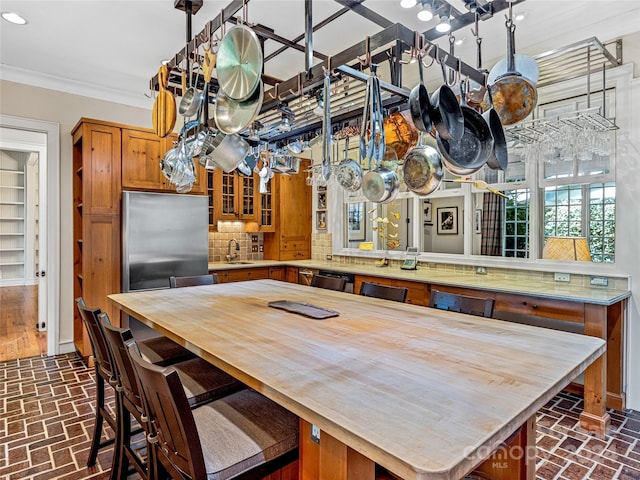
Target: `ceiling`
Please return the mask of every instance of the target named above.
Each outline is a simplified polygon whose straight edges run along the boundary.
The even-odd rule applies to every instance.
[[[27,26],[18,26],[0,20],[0,79],[23,83],[140,107],[151,108],[152,102],[149,81],[156,73],[162,60],[170,58],[183,47],[186,39],[186,13],[174,8],[172,0],[0,0],[0,11],[14,11],[28,20]],[[633,0],[604,1],[594,0],[527,0],[513,8],[515,12],[526,11],[525,19],[517,24],[516,45],[517,52],[535,55],[594,36],[606,42],[640,30],[640,2]],[[272,28],[281,37],[292,39],[304,33],[304,0],[250,0],[247,20]],[[350,10],[313,34],[314,48],[323,54],[333,55],[380,31],[381,27]],[[505,56],[506,40],[503,11],[479,25],[482,39],[484,67],[489,68]],[[416,19],[417,8],[402,9],[398,0],[362,0],[362,5],[394,23],[401,23],[413,30],[425,31],[435,26],[435,20],[425,23]],[[289,49],[265,64],[265,73],[281,79],[291,78],[304,69],[304,56],[302,52]],[[231,1],[204,0],[204,4],[192,20],[193,34],[197,33]],[[475,64],[475,42],[469,26],[453,33],[459,39],[464,37],[464,43],[456,48],[455,54],[471,65]],[[316,24],[344,7],[333,0],[313,0],[313,20]],[[416,83],[416,72],[407,71],[404,77],[405,88]],[[265,44],[265,56],[282,46],[268,39]],[[461,11],[465,11],[463,0],[447,0]],[[426,72],[428,78],[439,78],[439,73],[432,68]],[[447,37],[435,42],[448,50]]]

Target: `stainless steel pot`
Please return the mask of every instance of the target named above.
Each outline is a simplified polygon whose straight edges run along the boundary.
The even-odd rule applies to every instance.
[[[362,185],[363,177],[363,173],[361,165],[356,161],[348,157],[348,148],[349,140],[347,136],[345,140],[345,158],[337,165],[335,172],[335,176],[338,182],[345,190],[353,192],[359,190]]]
[[[362,188],[364,196],[371,202],[380,203],[388,203],[395,199],[399,190],[399,181],[396,174],[393,170],[379,165],[375,170],[371,170],[366,173],[363,178]]]
[[[245,159],[251,148],[249,144],[237,134],[227,135],[219,131],[213,138],[212,143],[213,149],[206,157],[206,164],[213,163],[220,168],[226,173],[230,173]]]
[[[438,188],[444,175],[443,167],[440,155],[436,149],[430,146],[421,144],[408,152],[404,160],[403,167],[403,179],[409,190],[418,195],[424,196],[430,194]]]
[[[227,95],[221,90],[217,94],[214,112],[214,118],[218,129],[225,134],[232,134],[237,133],[245,129],[252,124],[259,112],[263,102],[264,88],[261,80],[258,85],[253,94],[245,101],[237,101]]]

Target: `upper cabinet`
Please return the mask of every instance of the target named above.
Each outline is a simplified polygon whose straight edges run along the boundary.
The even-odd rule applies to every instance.
[[[158,137],[154,132],[135,129],[122,129],[122,188],[127,189],[134,189],[170,192],[175,192],[175,188],[161,172],[159,163],[164,154],[173,147],[173,142],[178,138],[174,135],[163,138]],[[190,193],[199,194],[205,194],[206,172],[202,166],[196,164],[196,180]]]
[[[258,184],[257,175],[247,176],[240,174],[236,171],[229,173],[225,173],[218,169],[208,174],[210,177],[209,183],[213,186],[207,190],[210,198],[210,206],[213,211],[213,218],[210,217],[210,224],[219,220],[227,220],[258,221],[258,215],[259,205]]]
[[[82,179],[82,201],[79,206],[85,214],[96,214],[111,215],[120,213],[121,179],[121,135],[120,128],[114,126],[83,122],[76,127],[73,132],[74,146],[74,153],[84,159],[77,166],[75,174]]]

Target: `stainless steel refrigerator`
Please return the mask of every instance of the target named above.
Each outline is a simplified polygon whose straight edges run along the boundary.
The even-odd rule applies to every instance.
[[[123,253],[122,288],[123,292],[148,289],[169,288],[169,276],[184,276],[208,274],[208,197],[202,196],[124,191],[123,196]]]

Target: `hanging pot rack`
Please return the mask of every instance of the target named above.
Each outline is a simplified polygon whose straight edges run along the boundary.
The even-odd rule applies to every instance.
[[[332,91],[334,82],[350,77],[349,87],[355,87],[349,93],[350,101],[338,102],[336,106],[342,111],[334,113],[332,104],[332,118],[339,122],[358,116],[364,103],[363,94],[356,96],[352,95],[359,90],[354,86],[367,80],[368,75],[362,71],[371,64],[389,61],[392,73],[392,83],[380,81],[384,106],[388,107],[405,103],[409,96],[410,91],[396,85],[401,83],[401,66],[402,52],[416,48],[416,39],[419,39],[422,54],[442,63],[478,84],[486,85],[486,73],[478,70],[440,48],[430,40],[436,39],[432,32],[416,32],[401,24],[396,23],[336,54],[328,56],[313,49],[311,38],[306,39],[304,47],[276,34],[273,30],[261,25],[250,25],[262,42],[270,38],[286,47],[305,52],[308,68],[294,77],[281,81],[263,74],[264,83],[273,87],[265,92],[263,104],[258,119],[265,127],[260,133],[261,138],[267,140],[278,140],[311,131],[320,124],[304,109],[305,101],[314,96],[326,71],[332,71]],[[233,0],[167,62],[167,66],[171,72],[168,90],[178,96],[182,95],[179,72],[181,65],[201,47],[214,39],[225,23],[235,24],[241,21],[236,15],[250,0]],[[274,127],[279,114],[278,107],[283,104],[287,105],[295,112],[297,128],[284,134]],[[484,7],[488,12],[483,19],[490,18],[496,13],[509,7],[509,0],[495,0]],[[471,12],[454,19],[452,31],[463,27],[475,21],[475,14]],[[208,101],[213,103],[218,88],[216,80],[212,78]],[[311,22],[310,13],[306,13],[305,31],[316,29]],[[151,90],[158,90],[158,79],[156,74],[150,81]],[[354,8],[359,4],[361,9],[366,9],[360,2],[345,8],[361,13]],[[310,55],[320,60],[317,65],[311,66]],[[199,77],[195,83],[200,87],[205,83]],[[189,0],[176,0],[176,8],[180,8],[179,4]],[[336,18],[344,12],[340,11],[331,17]],[[512,0],[513,5],[526,0]],[[321,24],[325,25],[331,20],[325,19]],[[307,7],[313,0],[305,0]],[[337,0],[341,5],[345,3],[341,0]]]

